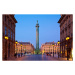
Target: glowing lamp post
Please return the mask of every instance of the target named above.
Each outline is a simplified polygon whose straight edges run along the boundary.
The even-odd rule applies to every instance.
[[[16,41],[15,43],[17,44],[19,42]]]
[[[44,49],[43,52],[44,54]]]
[[[21,45],[21,58],[22,56],[22,43]]]
[[[44,52],[45,54],[45,50],[44,48]]]
[[[50,47],[49,45],[49,51],[51,57]]]
[[[53,45],[53,58],[54,56],[54,43]]]
[[[70,38],[71,37],[66,37],[67,42]]]
[[[6,34],[5,39],[6,40],[8,40],[8,36]]]
[[[66,37],[67,45],[67,60],[69,60],[68,48],[68,41],[70,38],[71,37]]]
[[[17,54],[17,44],[18,42],[16,40],[15,44],[16,42],[16,56]]]
[[[58,59],[59,57],[59,47],[60,41],[58,41]]]
[[[5,43],[5,60],[7,60],[7,44],[8,36],[6,34],[5,38],[6,42]]]

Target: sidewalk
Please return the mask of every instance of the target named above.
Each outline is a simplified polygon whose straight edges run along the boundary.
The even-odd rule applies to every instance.
[[[20,59],[21,59],[25,56],[24,55],[21,57],[17,57],[9,58],[6,60],[1,60],[4,61],[14,61]]]
[[[56,54],[55,53],[54,58],[57,58],[61,60],[67,61],[73,61],[72,58],[69,58],[69,60],[67,60],[66,56],[65,58],[61,57],[58,58],[58,55]],[[50,55],[53,56],[53,55],[54,54]]]

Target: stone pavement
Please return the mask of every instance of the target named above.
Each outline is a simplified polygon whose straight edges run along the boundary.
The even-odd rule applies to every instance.
[[[69,58],[69,60],[67,60],[66,56],[65,58],[60,57],[58,58],[58,55],[56,54],[56,55],[54,55],[54,57],[60,59],[60,60],[64,60],[64,61],[73,61],[72,58]],[[53,55],[52,56],[53,56]]]
[[[52,54],[51,57],[46,55],[27,55],[20,57],[7,60],[8,61],[67,61],[67,58],[58,58],[57,54],[56,56],[55,54],[53,58]],[[68,61],[73,61],[71,60],[70,60]]]

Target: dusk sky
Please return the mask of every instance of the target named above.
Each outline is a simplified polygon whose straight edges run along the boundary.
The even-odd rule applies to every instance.
[[[16,32],[15,35],[16,33],[15,40],[17,40],[19,43],[19,41],[22,42],[20,41],[25,42],[29,42],[33,44],[35,48],[36,46],[36,27],[35,27],[38,19],[39,27],[39,47],[41,47],[41,43],[42,44],[46,42],[54,42],[52,41],[57,42],[59,39],[60,41],[60,28],[58,23],[57,23],[60,17],[60,14],[55,14],[57,15],[51,14],[53,15],[47,14],[39,14],[41,15],[37,14],[34,15],[30,14],[21,14],[23,15],[19,14],[16,14],[15,17],[18,23],[16,23],[16,29],[15,27]]]

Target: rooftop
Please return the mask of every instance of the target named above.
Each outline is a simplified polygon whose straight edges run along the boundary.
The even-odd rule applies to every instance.
[[[17,43],[24,44],[32,44],[29,42],[19,42]]]

